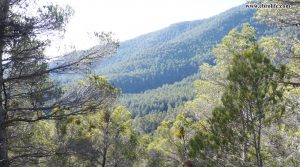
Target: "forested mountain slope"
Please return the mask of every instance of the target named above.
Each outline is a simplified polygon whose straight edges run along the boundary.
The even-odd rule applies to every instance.
[[[120,102],[127,107],[134,116],[143,116],[152,113],[166,111],[180,105],[194,97],[193,93],[193,83],[199,70],[200,65],[204,63],[214,64],[214,58],[212,50],[231,29],[236,27],[241,28],[243,23],[247,22],[256,28],[258,37],[274,34],[274,30],[258,23],[252,18],[256,10],[247,9],[243,6],[239,6],[231,9],[216,16],[206,19],[179,23],[171,25],[168,27],[121,43],[117,53],[109,58],[93,63],[93,70],[109,78],[110,82],[122,89],[123,94],[120,98]],[[80,78],[79,75],[69,74],[70,75],[56,76],[56,79],[68,81]],[[88,51],[80,51],[75,54],[77,55],[89,53]]]
[[[233,27],[240,27],[243,23],[248,22],[258,30],[258,36],[268,33],[265,26],[259,25],[252,17],[255,11],[241,6],[229,10],[216,16],[207,19],[174,24],[164,29],[144,35],[128,41],[122,42],[117,54],[111,58],[101,63],[96,63],[95,68],[99,73],[108,77],[116,86],[121,88],[124,93],[135,93],[159,87],[165,84],[171,84],[197,72],[201,64],[205,62],[213,63],[213,56],[211,50]]]
[[[243,23],[249,23],[257,29],[258,37],[272,34],[274,31],[267,27],[256,22],[253,18],[255,10],[247,9],[243,6],[239,6],[231,9],[216,16],[207,19],[177,23],[158,31],[152,32],[127,41],[121,42],[117,53],[109,58],[93,63],[93,70],[109,78],[111,83],[122,89],[122,93],[136,93],[143,92],[150,89],[154,89],[166,84],[172,84],[198,72],[200,65],[204,63],[213,64],[214,57],[211,51],[214,46],[233,28],[237,27],[241,27]],[[77,80],[80,76],[76,74],[57,76],[53,77],[57,80],[69,82],[73,80]],[[89,53],[89,50],[85,51],[80,51],[69,54],[66,58],[76,56],[83,54]]]
[[[127,108],[131,113],[133,117],[140,116],[144,116],[153,113],[162,112],[166,112],[181,105],[186,102],[191,100],[195,97],[194,84],[195,80],[199,79],[199,75],[195,74],[173,84],[167,84],[155,89],[149,90],[142,93],[128,94],[124,94],[119,98],[119,102],[123,105],[127,107]]]

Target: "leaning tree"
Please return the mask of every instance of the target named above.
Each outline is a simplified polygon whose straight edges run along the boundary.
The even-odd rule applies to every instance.
[[[28,125],[39,121],[53,119],[61,119],[73,115],[86,113],[110,103],[110,100],[116,96],[116,92],[106,83],[101,81],[97,77],[93,77],[83,84],[77,84],[64,90],[58,89],[56,84],[49,77],[50,73],[82,72],[98,59],[108,55],[114,52],[118,46],[118,42],[112,39],[109,34],[101,33],[94,34],[102,41],[100,45],[91,49],[87,52],[61,59],[54,56],[49,58],[44,55],[45,48],[50,45],[51,40],[45,37],[56,35],[64,32],[65,26],[73,12],[70,7],[62,7],[53,4],[39,5],[38,0],[0,0],[0,166],[5,167],[9,166],[15,161],[22,158],[50,156],[56,152],[50,153],[23,143],[19,145],[18,144],[21,139],[17,132],[18,128],[22,131],[30,130],[30,128],[23,128]],[[51,67],[47,64],[52,61]],[[54,61],[50,59],[57,59]]]

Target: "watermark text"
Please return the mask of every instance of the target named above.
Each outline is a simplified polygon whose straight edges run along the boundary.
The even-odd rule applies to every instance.
[[[248,3],[247,5],[246,3],[246,8],[259,9],[290,9],[294,7],[293,5],[287,4],[283,4],[271,3],[267,4],[261,3]]]

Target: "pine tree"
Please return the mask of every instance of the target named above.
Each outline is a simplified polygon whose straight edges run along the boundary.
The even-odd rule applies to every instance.
[[[284,113],[285,109],[283,101],[284,86],[278,84],[278,81],[283,80],[286,70],[284,66],[277,68],[273,65],[256,46],[245,52],[234,56],[232,66],[229,70],[228,80],[229,82],[222,97],[222,105],[214,110],[210,122],[211,130],[221,153],[224,159],[224,164],[233,164],[239,166],[250,166],[254,164],[260,167],[264,166],[264,160],[262,139],[264,128],[269,124],[278,118]]]
[[[99,80],[95,79],[86,84],[78,84],[70,89],[61,92],[57,87],[49,78],[50,73],[78,72],[82,71],[90,65],[94,60],[110,54],[116,50],[117,42],[111,39],[109,35],[105,34],[94,34],[102,40],[101,46],[92,49],[90,52],[75,56],[67,61],[59,61],[54,65],[48,67],[49,58],[43,54],[44,50],[50,43],[49,39],[43,40],[48,35],[54,35],[63,31],[65,26],[73,12],[69,7],[63,8],[56,5],[51,5],[38,6],[38,1],[24,0],[0,0],[0,167],[6,167],[22,159],[31,157],[50,156],[49,153],[38,151],[38,148],[33,148],[28,145],[16,145],[21,140],[19,132],[28,133],[30,125],[35,122],[50,119],[60,119],[72,115],[88,112],[105,102],[108,92],[103,89],[106,85],[98,84]],[[51,112],[54,108],[59,108],[59,111],[68,110],[68,112]],[[8,144],[15,144],[10,146]]]

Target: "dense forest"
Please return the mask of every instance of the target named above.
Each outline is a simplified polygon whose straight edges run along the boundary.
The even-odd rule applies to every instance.
[[[295,0],[267,0],[262,3],[282,3],[292,5],[289,9],[272,9],[256,10],[247,8],[243,5],[207,19],[174,24],[162,30],[150,33],[121,43],[113,38],[111,33],[94,33],[101,44],[85,51],[76,51],[61,57],[48,57],[43,52],[52,42],[45,36],[62,35],[74,11],[68,6],[62,7],[54,4],[40,5],[38,1],[24,0],[0,0],[0,162],[0,167],[27,166],[54,167],[131,167],[168,167],[181,166],[185,167],[236,166],[250,167],[279,166],[300,166],[300,118],[300,43],[299,38],[300,16],[300,3]],[[33,15],[27,12],[36,11],[37,15]]]
[[[221,41],[222,38],[232,29],[236,27],[241,28],[243,23],[248,22],[257,29],[257,36],[274,34],[274,30],[263,25],[252,18],[256,10],[247,9],[243,6],[238,6],[211,18],[193,21],[177,23],[158,31],[146,34],[125,42],[121,42],[116,54],[98,62],[93,63],[92,69],[105,76],[109,79],[111,83],[122,89],[122,93],[138,93],[157,88],[165,84],[172,84],[181,80],[189,76],[197,73],[201,64],[206,63],[213,64],[213,57],[212,48]],[[59,81],[63,82],[69,82],[75,75],[61,75]],[[86,53],[83,51],[79,51],[74,54],[69,54],[73,56]],[[67,61],[70,56],[66,56]],[[79,77],[77,74],[75,77]]]

